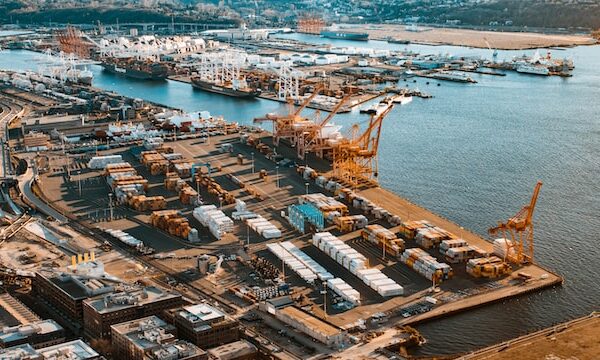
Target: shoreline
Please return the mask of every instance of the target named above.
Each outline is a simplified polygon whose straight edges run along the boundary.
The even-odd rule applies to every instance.
[[[471,29],[425,26],[419,27],[415,30],[407,30],[406,25],[374,24],[351,26],[342,26],[341,29],[352,31],[361,31],[369,34],[371,40],[382,41],[386,42],[390,38],[402,40],[408,40],[410,44],[434,46],[457,46],[471,48],[505,50],[510,51],[529,50],[543,48],[571,48],[579,46],[585,46],[598,45],[598,41],[589,35],[577,34],[555,34],[528,32],[496,31]]]

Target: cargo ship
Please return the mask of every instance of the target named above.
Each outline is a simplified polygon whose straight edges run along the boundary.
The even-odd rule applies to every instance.
[[[101,63],[104,69],[112,73],[118,74],[137,79],[146,80],[163,80],[167,78],[168,74],[168,67],[162,63],[137,60],[129,58],[125,59],[117,59],[111,58],[102,60]]]
[[[260,89],[254,89],[248,86],[244,78],[221,84],[206,80],[204,80],[198,77],[191,78],[192,85],[196,88],[206,91],[229,96],[241,98],[253,98],[261,94]]]
[[[321,37],[336,39],[350,40],[359,41],[368,41],[369,37],[369,33],[361,33],[342,31],[327,31],[325,30],[320,32]]]
[[[527,64],[519,64],[516,68],[516,72],[535,75],[547,76],[551,74],[548,68],[544,66],[539,65]]]

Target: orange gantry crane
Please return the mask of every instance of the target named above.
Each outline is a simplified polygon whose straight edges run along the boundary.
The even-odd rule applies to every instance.
[[[73,26],[69,26],[63,30],[58,30],[55,32],[55,36],[59,43],[61,51],[67,54],[73,54],[82,59],[89,58],[91,50],[95,45],[85,39],[81,31]]]
[[[314,14],[306,14],[298,19],[297,24],[298,32],[302,33],[315,34],[320,34],[321,30],[325,27],[325,22],[321,16]]]
[[[289,110],[288,114],[281,115],[279,114],[268,114],[264,117],[255,118],[253,122],[256,124],[261,124],[266,121],[271,121],[273,124],[273,142],[275,146],[279,146],[280,140],[284,139],[289,141],[292,147],[296,146],[297,142],[297,132],[294,128],[295,124],[304,120],[300,114],[320,92],[324,89],[324,85],[317,85],[314,89],[311,95],[306,98],[297,108],[294,108],[294,103],[293,99],[288,99]]]
[[[533,263],[534,259],[534,229],[532,220],[535,207],[542,184],[539,180],[535,187],[530,203],[522,208],[516,215],[512,217],[506,222],[499,222],[498,226],[488,229],[489,234],[495,237],[500,231],[505,239],[510,240],[507,244],[506,254],[509,261],[519,264],[529,263]]]
[[[391,102],[385,109],[377,114],[371,115],[367,129],[359,135],[359,127],[355,124],[353,127],[353,134],[351,139],[343,139],[333,150],[333,176],[341,182],[349,185],[354,188],[364,185],[377,185],[378,167],[377,154],[383,120],[393,108],[393,104]]]
[[[318,157],[323,158],[325,152],[333,150],[332,146],[328,144],[323,132],[323,128],[330,122],[350,98],[350,95],[345,95],[323,120],[320,120],[318,114],[313,121],[307,121],[296,129],[297,149],[297,154],[298,158],[304,160],[307,152],[315,153]]]

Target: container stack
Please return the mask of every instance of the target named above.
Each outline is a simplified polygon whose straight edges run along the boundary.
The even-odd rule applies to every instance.
[[[154,138],[148,138],[144,139],[143,145],[145,149],[150,150],[154,150],[158,148],[163,147],[162,146],[164,142],[162,138],[156,137]]]
[[[395,296],[403,294],[403,288],[394,281],[390,279],[378,269],[367,268],[367,259],[362,255],[329,232],[315,233],[312,239],[313,244],[351,272],[351,273],[359,278],[376,291],[382,296]],[[374,282],[370,281],[375,279],[382,280]]]
[[[304,280],[311,284],[318,278],[314,271],[310,269],[280,244],[276,243],[270,243],[272,244],[267,244],[267,248],[281,260],[282,260],[284,264],[290,268]]]
[[[215,205],[203,205],[194,209],[193,215],[203,226],[208,227],[210,232],[218,239],[221,239],[224,234],[233,232],[233,221],[220,210],[217,209]]]
[[[339,296],[346,301],[356,306],[360,305],[360,293],[354,289],[348,284],[343,280],[339,278],[335,278],[327,281],[327,288],[330,289]]]
[[[132,208],[137,211],[154,211],[161,210],[165,209],[167,204],[165,198],[162,196],[155,196],[149,197],[145,195],[137,195],[129,198],[128,204]]]
[[[186,183],[185,185],[180,187],[179,194],[179,198],[182,203],[186,205],[195,204],[197,204],[198,197],[198,193],[191,186]]]
[[[339,216],[334,219],[334,223],[339,231],[344,232],[351,232],[360,229],[364,228],[368,223],[368,219],[363,215],[353,215],[349,216]]]
[[[104,156],[98,156],[92,157],[88,163],[88,167],[91,169],[105,169],[106,166],[110,164],[123,163],[123,160],[121,155],[108,155]]]
[[[279,244],[310,270],[317,275],[318,279],[322,281],[326,281],[334,278],[334,276],[330,273],[323,267],[290,242],[286,241]]]
[[[378,206],[366,199],[357,195],[354,191],[348,188],[343,188],[336,190],[337,196],[340,200],[344,201],[352,206],[352,207],[363,211],[366,216],[371,214],[377,219],[381,219],[385,220],[392,226],[396,226],[401,224],[402,222],[400,217],[392,214],[388,211]]]
[[[368,286],[379,293],[381,296],[386,297],[403,295],[404,291],[403,287],[398,284],[393,280],[379,270],[380,269],[373,268],[359,270],[355,275],[360,279]]]
[[[425,249],[430,249],[434,247],[438,247],[442,240],[450,239],[451,234],[444,230],[438,227],[428,227],[417,230],[415,237],[416,243],[421,247]]]
[[[191,176],[192,169],[194,164],[192,161],[183,159],[182,159],[174,161],[170,161],[171,167],[181,178],[187,178]]]
[[[278,228],[263,217],[258,214],[255,218],[247,219],[246,223],[249,228],[256,232],[265,239],[269,239],[278,238],[282,236],[281,232]]]
[[[348,210],[347,206],[332,197],[329,197],[321,193],[317,193],[313,194],[309,194],[300,196],[299,201],[300,204],[310,203],[322,212],[323,216],[327,218],[330,213],[335,213],[340,215],[338,216],[344,216],[348,214]]]
[[[253,219],[258,217],[258,215],[248,210],[245,202],[241,200],[237,199],[236,200],[235,210],[236,211],[232,212],[232,218],[235,220],[240,220],[244,221],[249,219]]]
[[[184,217],[176,210],[164,210],[160,211],[154,211],[151,215],[150,219],[153,226],[165,231],[172,235],[186,239],[188,238],[192,229],[189,225],[188,220]]]
[[[406,239],[410,240],[415,239],[418,230],[432,227],[434,226],[425,220],[421,220],[419,221],[409,221],[403,222],[400,231]]]
[[[178,175],[177,173],[173,172],[168,172],[166,175],[164,182],[165,188],[168,190],[173,191],[176,189],[178,182],[182,180]]]
[[[116,197],[115,201],[119,204],[127,204],[138,211],[158,210],[166,208],[166,203],[162,197],[146,197],[145,194],[148,187],[148,181],[141,176],[138,175],[136,170],[128,163],[123,162],[106,165],[105,170],[106,179],[108,184],[111,188]]]
[[[400,239],[391,231],[378,224],[371,225],[367,225],[361,232],[362,237],[385,251],[385,253],[391,256],[398,257],[401,255],[405,248],[404,240]]]
[[[509,274],[512,270],[509,264],[504,261],[500,258],[496,256],[490,256],[490,257],[470,259],[467,263],[466,268],[467,273],[473,276],[478,278],[482,277],[489,278],[496,278],[503,275]]]
[[[447,280],[453,276],[452,268],[447,264],[439,262],[425,251],[419,248],[412,248],[410,249],[406,249],[400,258],[401,261],[420,274],[433,282],[434,276],[437,281]]]
[[[359,270],[366,268],[367,259],[363,255],[340,240],[329,232],[315,233],[312,238],[312,243],[317,247],[328,255],[337,262],[354,274]]]
[[[493,241],[493,253],[502,259],[511,259],[515,258],[516,254],[513,242],[510,240],[504,238],[500,238]]]
[[[125,232],[121,230],[106,229],[105,231],[112,236],[118,239],[118,240],[131,247],[137,248],[138,247],[143,246],[143,242]]]
[[[445,256],[446,260],[450,263],[457,263],[464,262],[472,258],[484,257],[488,255],[485,251],[476,246],[470,245],[463,239],[450,239],[441,241],[439,249],[441,254]]]

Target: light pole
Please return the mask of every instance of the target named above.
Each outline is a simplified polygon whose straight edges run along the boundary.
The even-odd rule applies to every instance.
[[[114,220],[113,219],[113,194],[111,193],[108,194],[109,198],[109,202],[110,216],[110,221]]]
[[[251,152],[252,162],[252,174],[256,173],[255,172],[255,167],[254,152]]]
[[[247,244],[249,247],[250,243],[249,229],[249,225],[246,221],[247,237]]]
[[[309,191],[309,183],[307,182],[305,183],[306,195],[308,195]]]
[[[222,207],[223,197],[219,196],[219,199],[218,197],[220,205],[220,209],[222,209]]]
[[[276,166],[276,172],[277,184],[277,188],[280,188],[279,172],[279,166]]]
[[[78,173],[78,181],[79,197],[81,198],[82,193],[81,178],[81,170],[79,170]]]

